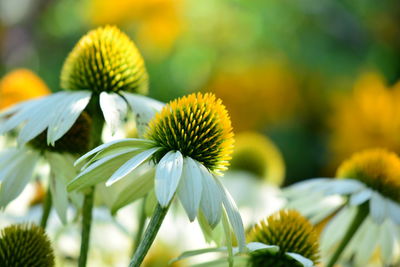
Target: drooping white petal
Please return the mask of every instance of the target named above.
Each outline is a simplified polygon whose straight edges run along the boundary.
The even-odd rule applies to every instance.
[[[252,252],[262,250],[266,250],[270,252],[271,253],[275,253],[279,251],[279,246],[273,245],[267,245],[263,243],[257,242],[249,242],[251,243],[247,243],[246,246],[248,248],[249,252]]]
[[[155,180],[155,192],[159,203],[162,207],[166,207],[169,203],[174,195],[179,184],[182,172],[183,164],[183,159],[182,154],[178,151],[174,152],[170,151],[163,157],[157,165],[156,169]]]
[[[133,149],[110,155],[104,157],[90,165],[69,183],[67,187],[67,191],[79,190],[96,184],[105,181],[123,164],[139,152],[134,147]]]
[[[318,191],[322,191],[319,189],[326,187],[332,179],[333,178],[315,178],[296,183],[288,187],[283,190],[283,195],[288,198],[290,199],[294,198],[298,198],[300,196],[304,196],[304,193],[309,192]]]
[[[367,188],[363,190],[361,190],[361,191],[351,195],[350,199],[349,204],[353,206],[357,206],[363,203],[371,198],[372,194],[372,190],[371,190]]]
[[[395,224],[400,225],[400,205],[397,203],[391,200],[387,199],[387,202],[386,200],[388,210],[387,210],[390,217]]]
[[[116,197],[116,199],[111,207],[111,212],[114,214],[121,208],[144,196],[153,188],[154,184],[154,180],[155,170],[154,168],[149,168],[146,172],[137,174],[134,171],[127,175],[127,179],[122,180],[120,185],[117,183],[112,186],[124,187]]]
[[[325,193],[328,194],[339,194],[344,195],[353,193],[361,190],[361,189],[365,188],[364,184],[363,184],[358,181],[350,179],[332,179],[332,180],[327,188],[326,187]]]
[[[45,156],[49,163],[51,169],[50,172],[50,188],[55,209],[60,219],[63,224],[67,223],[67,211],[69,200],[68,202],[69,196],[74,204],[82,204],[83,196],[75,192],[68,193],[66,188],[69,181],[70,181],[77,175],[77,171],[73,165],[73,158],[67,154],[51,153],[47,152]]]
[[[395,241],[393,237],[395,234],[392,230],[390,226],[390,220],[385,220],[385,222],[380,226],[379,243],[381,250],[381,259],[384,263],[386,262],[390,262],[392,258],[393,254],[393,250],[395,245]]]
[[[197,163],[199,169],[202,175],[202,194],[200,203],[200,207],[209,224],[213,229],[217,225],[220,220],[222,212],[222,196],[217,184],[213,177],[205,167],[201,163]]]
[[[284,253],[300,263],[305,267],[313,267],[314,265],[312,261],[310,259],[306,258],[299,254],[290,252],[288,252]]]
[[[23,102],[11,108],[13,112],[8,112],[6,111],[0,114],[4,117],[5,114],[11,115],[11,113],[12,113],[12,116],[6,119],[0,126],[0,134],[4,134],[4,133],[13,129],[29,118],[30,118],[31,112],[32,110],[36,110],[39,106],[40,109],[41,104],[46,102],[52,95],[45,97],[28,101]]]
[[[15,169],[19,170],[18,169],[18,167],[22,162],[24,158],[20,156],[27,152],[24,148],[11,148],[5,150],[0,153],[0,181],[1,181],[8,176],[13,174]]]
[[[91,96],[91,91],[67,91],[63,92],[55,93],[60,95],[60,103],[51,103],[52,107],[52,112],[54,112],[54,115],[49,125],[47,135],[47,143],[52,145],[66,133],[73,125],[79,116],[89,103]],[[56,108],[53,107],[56,106]]]
[[[387,206],[386,201],[379,193],[375,192],[373,192],[370,201],[370,215],[373,220],[378,224],[382,223],[386,217],[387,213]]]
[[[146,150],[136,155],[125,163],[107,180],[106,185],[106,186],[110,186],[114,183],[128,175],[131,172],[141,164],[148,159],[156,152],[160,149],[158,148],[153,148]]]
[[[17,197],[23,190],[29,181],[32,176],[33,171],[39,158],[38,154],[31,151],[25,151],[20,155],[18,163],[20,164],[15,164],[13,169],[10,169],[6,176],[2,179],[2,183],[0,189],[0,207],[4,207],[11,201]]]
[[[122,94],[126,99],[136,115],[136,123],[140,137],[144,131],[148,124],[155,114],[161,110],[165,104],[161,102],[155,100],[144,96],[128,93],[123,92]]]
[[[18,144],[22,146],[27,142],[34,138],[46,129],[54,116],[56,116],[57,112],[57,105],[61,95],[55,94],[43,99],[40,103],[40,105],[36,105],[32,108],[28,110],[29,114],[26,118],[26,123],[19,133],[17,140]]]
[[[116,140],[103,144],[93,149],[82,156],[75,161],[74,165],[77,166],[79,165],[86,160],[92,157],[100,158],[100,155],[104,157],[106,152],[114,153],[120,149],[124,150],[128,147],[130,149],[135,147],[143,149],[144,148],[148,145],[150,145],[154,143],[150,140],[133,138],[125,138],[127,139]]]
[[[113,135],[116,129],[120,126],[126,116],[128,108],[127,104],[123,98],[117,94],[113,93],[102,92],[100,95],[100,106],[107,124],[110,128]]]
[[[183,165],[182,176],[178,192],[179,197],[184,208],[188,216],[190,221],[194,221],[196,217],[200,203],[202,192],[202,175],[198,166],[194,160],[189,157],[185,157]]]
[[[360,233],[360,241],[356,250],[355,258],[354,258],[356,267],[357,266],[366,266],[372,256],[378,242],[377,243],[379,236],[379,225],[373,222],[374,221],[369,221],[369,217],[365,222],[364,221],[365,226],[363,225],[360,227],[364,226],[366,230],[362,232],[362,236]],[[358,229],[361,231],[364,229]]]
[[[221,193],[222,197],[222,201],[228,216],[229,220],[238,242],[240,252],[241,251],[243,251],[245,247],[246,242],[245,239],[244,228],[241,216],[236,205],[234,201],[227,190],[225,189],[218,179],[215,179]]]
[[[354,217],[357,211],[357,207],[345,207],[337,213],[325,228],[322,234],[321,243],[321,249],[323,252],[327,252],[327,254],[333,253],[332,248],[343,238],[345,233]]]

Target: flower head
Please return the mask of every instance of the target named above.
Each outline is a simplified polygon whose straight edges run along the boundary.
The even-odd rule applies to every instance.
[[[252,266],[302,266],[291,253],[297,254],[312,261],[314,265],[318,263],[319,259],[319,250],[318,237],[309,221],[299,213],[293,210],[281,210],[269,216],[266,220],[262,221],[251,229],[247,237],[248,241],[263,243],[269,245],[277,245],[279,249],[278,253],[275,254],[259,252],[254,252],[251,256],[251,260]]]
[[[68,184],[68,190],[79,190],[98,183],[106,181],[106,186],[110,186],[118,182],[122,179],[129,182],[119,194],[112,208],[115,211],[154,190],[158,203],[163,207],[168,207],[176,195],[180,200],[191,222],[200,214],[204,217],[208,227],[215,227],[219,222],[225,210],[240,247],[244,249],[244,231],[241,217],[233,200],[216,175],[226,168],[233,146],[233,135],[228,114],[221,102],[212,95],[193,94],[167,104],[157,116],[151,121],[146,134],[147,139],[137,139],[131,138],[114,141],[100,146],[82,156],[75,164],[79,165],[85,161],[90,161],[83,166],[80,174]]]
[[[61,88],[68,90],[91,90],[98,93],[103,92],[117,92],[124,91],[143,94],[147,93],[148,87],[148,76],[145,68],[143,59],[135,45],[129,38],[117,28],[112,26],[104,26],[91,31],[82,37],[65,61],[61,74]]]
[[[187,156],[201,163],[207,168],[212,171],[222,171],[226,169],[232,154],[234,141],[230,119],[227,111],[221,100],[216,98],[213,94],[203,94],[198,93],[189,95],[173,101],[166,105],[160,113],[156,114],[155,118],[150,122],[148,130],[145,134],[145,137],[154,141],[156,146],[161,148],[156,155],[157,160],[161,159],[168,151],[180,151],[183,156]]]
[[[18,69],[11,72],[4,76],[0,82],[0,109],[8,107],[19,102],[50,94],[50,91],[46,84],[35,74],[29,70],[25,69]]]
[[[382,149],[370,149],[355,154],[349,159],[342,163],[337,172],[337,177],[357,180],[386,197],[400,203],[400,158],[395,153]]]
[[[331,254],[338,247],[339,243],[346,235],[349,227],[358,227],[352,233],[352,237],[342,254],[342,259],[353,259],[354,266],[366,266],[376,251],[380,250],[380,260],[383,265],[391,265],[399,260],[398,248],[400,244],[400,239],[398,235],[393,233],[400,231],[400,214],[399,191],[400,178],[399,174],[400,166],[400,158],[395,154],[383,149],[369,149],[353,155],[340,166],[337,172],[338,179],[324,178],[312,179],[293,185],[284,192],[290,201],[289,206],[300,210],[315,224],[330,218],[322,234],[321,245],[323,254]]]
[[[4,267],[27,266],[32,266],[51,267],[55,266],[54,256],[50,241],[42,228],[34,225],[23,225],[12,225],[3,229],[0,235],[0,265]]]

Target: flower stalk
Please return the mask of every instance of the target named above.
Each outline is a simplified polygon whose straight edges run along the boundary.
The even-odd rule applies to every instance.
[[[139,267],[143,261],[149,250],[154,240],[169,209],[169,205],[166,207],[162,207],[159,203],[157,205],[148,226],[144,234],[144,236],[137,249],[128,267]]]
[[[143,235],[143,232],[144,230],[147,217],[146,214],[146,201],[147,197],[144,197],[142,201],[141,206],[139,212],[138,229],[136,233],[135,233],[133,246],[132,247],[132,251],[131,255],[133,256],[138,247],[140,242]]]
[[[343,238],[334,254],[332,256],[327,265],[327,267],[333,267],[352,238],[368,215],[369,211],[369,202],[367,202],[359,206],[356,214],[352,222],[346,232]]]
[[[40,225],[44,230],[46,227],[47,223],[50,213],[52,205],[52,197],[50,189],[50,187],[49,187],[46,193],[45,198],[43,204],[43,210],[41,219],[40,224]]]

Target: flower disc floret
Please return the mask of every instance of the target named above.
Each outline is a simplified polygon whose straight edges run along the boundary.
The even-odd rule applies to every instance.
[[[148,87],[148,76],[143,59],[135,45],[126,34],[122,33],[118,28],[111,26],[105,26],[91,31],[81,38],[67,58],[62,69],[61,76],[61,87],[66,90],[91,90],[98,93],[103,92],[114,92],[125,91],[143,94],[147,93]]]
[[[370,149],[355,154],[338,168],[337,175],[338,178],[344,178],[357,180],[386,197],[400,203],[400,159],[396,154],[383,149]]]
[[[38,267],[51,267],[55,266],[54,256],[50,241],[42,228],[34,225],[29,225],[22,224],[18,225],[12,225],[3,229],[1,232],[0,241],[0,266],[5,267],[25,266]]]
[[[296,253],[310,260],[315,264],[317,264],[319,260],[319,250],[318,237],[311,223],[297,211],[291,210],[282,210],[273,214],[253,227],[249,232],[247,238],[249,242],[260,242],[269,245],[275,245],[279,246],[279,251],[277,254],[273,254],[266,252],[256,252],[251,255],[251,260],[252,266],[274,266],[283,267],[302,266],[298,262],[286,255],[286,253]]]
[[[216,98],[214,94],[203,94],[199,93],[186,96],[168,103],[158,115],[150,122],[149,127],[145,135],[149,139],[155,141],[156,146],[161,147],[159,151],[155,156],[155,160],[158,161],[169,151],[179,151],[183,156],[187,156],[192,158],[203,164],[206,168],[217,173],[226,169],[229,163],[233,149],[234,142],[231,122],[227,111],[221,100]]]

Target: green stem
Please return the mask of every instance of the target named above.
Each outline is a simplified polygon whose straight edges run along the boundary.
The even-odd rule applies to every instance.
[[[79,267],[85,267],[87,262],[89,247],[91,225],[92,223],[92,214],[94,198],[95,187],[93,185],[84,196],[84,200],[82,212],[82,221],[81,244],[79,260]],[[102,143],[101,138],[103,128],[104,124],[104,118],[99,102],[99,95],[93,94],[89,103],[86,110],[92,119],[91,140],[90,148],[92,149],[98,146]]]
[[[46,193],[46,195],[43,204],[43,210],[41,219],[40,224],[40,225],[44,230],[46,227],[47,223],[50,213],[52,205],[52,197],[50,189],[50,187],[49,187]]]
[[[146,205],[146,201],[147,197],[146,197],[144,198],[143,198],[139,213],[139,220],[138,229],[134,238],[134,242],[132,248],[132,253],[131,255],[133,256],[138,247],[142,237],[146,221],[147,216],[146,215],[146,208],[145,210]]]
[[[157,204],[157,205],[148,226],[145,232],[144,236],[137,249],[128,267],[139,267],[143,261],[155,238],[166,215],[168,210],[169,206],[164,208]]]
[[[85,267],[87,262],[88,252],[89,248],[90,230],[91,228],[92,214],[94,195],[94,187],[91,187],[87,193],[85,194],[82,213],[82,223],[81,244],[79,262],[79,267]]]
[[[369,202],[367,202],[359,206],[356,214],[352,222],[346,232],[339,246],[335,252],[327,265],[327,267],[333,267],[334,265],[340,257],[342,253],[348,244],[349,242],[357,231],[367,216],[369,211]]]

